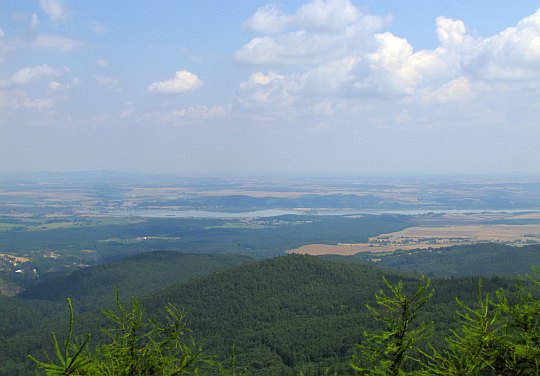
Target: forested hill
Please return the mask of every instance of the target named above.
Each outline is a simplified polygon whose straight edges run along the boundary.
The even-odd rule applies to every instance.
[[[318,374],[327,368],[342,374],[349,372],[348,361],[362,337],[363,331],[377,325],[365,308],[366,303],[374,304],[374,295],[383,285],[382,276],[386,275],[393,284],[401,278],[409,288],[416,284],[417,277],[403,275],[371,265],[338,263],[310,256],[289,255],[243,265],[215,273],[181,284],[171,285],[163,290],[141,298],[141,303],[149,317],[162,313],[164,304],[170,301],[187,312],[188,326],[197,342],[203,345],[206,354],[215,354],[219,360],[226,362],[230,358],[231,349],[235,344],[238,365],[248,367],[248,375],[297,375],[299,371],[309,374]],[[27,361],[26,354],[31,353],[39,355],[42,349],[50,348],[50,331],[65,332],[68,320],[55,321],[14,333],[8,333],[0,340],[0,362],[5,366],[0,371],[1,375],[24,375],[23,363]],[[455,324],[456,295],[466,303],[472,303],[476,297],[478,278],[456,278],[451,280],[433,280],[436,295],[426,306],[420,320],[435,321],[435,343],[443,337],[442,332]],[[99,332],[108,321],[97,311],[75,316],[77,336],[93,331],[92,342],[97,343],[102,337]],[[483,282],[484,290],[492,292],[500,287],[511,288],[513,281],[499,278],[490,278]],[[80,290],[78,299],[74,299],[74,305],[86,299],[87,290]],[[114,288],[112,284],[104,294],[114,299]],[[27,303],[28,309],[32,309],[32,300],[12,298]],[[166,269],[167,257],[162,265],[158,260],[155,265]],[[52,307],[39,306],[43,313]]]
[[[164,302],[172,302],[187,309],[189,313],[189,325],[197,338],[202,338],[205,349],[226,359],[235,344],[239,364],[249,366],[249,375],[279,375],[296,374],[300,370],[313,374],[327,367],[343,374],[348,368],[347,362],[361,339],[363,331],[376,325],[365,308],[366,303],[374,304],[374,295],[383,285],[382,276],[386,275],[390,281],[404,280],[409,287],[416,284],[416,277],[403,275],[369,265],[336,263],[309,256],[289,255],[243,266],[178,286],[171,287],[156,295],[143,299],[143,303],[149,312],[157,312]],[[474,278],[432,281],[437,293],[425,311],[424,320],[439,322],[436,330],[446,330],[453,323],[456,308],[455,297],[459,296],[464,302],[473,302],[476,298],[478,279]],[[493,291],[500,287],[511,287],[513,283],[507,279],[493,278],[483,281],[485,291]]]
[[[79,270],[67,275],[45,280],[20,293],[18,297],[28,299],[47,300],[64,303],[69,296],[75,303],[75,307],[79,312],[114,303],[115,298],[114,289],[118,289],[124,297],[139,296],[152,293],[172,284],[176,284],[186,282],[195,278],[254,261],[250,258],[243,256],[222,254],[212,255],[185,253],[169,251],[155,251],[141,254],[108,264],[94,266]]]
[[[431,277],[500,276],[515,277],[519,275],[523,276],[531,271],[531,265],[540,266],[540,244],[535,244],[524,246],[516,246],[492,243],[480,243],[476,244],[464,245],[433,249],[422,249],[399,251],[382,256],[375,254],[358,254],[354,256],[324,256],[324,258],[337,261],[348,262],[355,261],[364,262],[371,259],[377,260],[376,264],[382,266],[410,273],[424,274]]]

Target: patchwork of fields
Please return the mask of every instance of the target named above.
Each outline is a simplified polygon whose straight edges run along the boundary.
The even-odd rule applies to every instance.
[[[405,250],[435,248],[440,248],[458,245],[464,245],[490,242],[517,246],[521,246],[540,243],[540,224],[535,223],[531,224],[469,224],[438,226],[413,226],[400,231],[370,237],[368,242],[351,244],[339,243],[335,245],[321,244],[310,244],[286,251],[290,253],[317,255],[352,255],[363,252],[376,253],[386,253],[398,250]],[[538,213],[507,216],[509,220],[532,219],[538,219]],[[469,217],[461,215],[461,219],[469,221],[473,219],[474,215]],[[502,214],[496,219],[501,219]]]

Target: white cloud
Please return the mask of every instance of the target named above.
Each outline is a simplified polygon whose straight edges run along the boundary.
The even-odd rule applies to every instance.
[[[466,70],[472,75],[478,78],[488,80],[513,80],[540,79],[540,8],[532,15],[524,18],[514,27],[508,28],[497,34],[487,38],[479,38],[475,43],[464,62]]]
[[[310,95],[326,95],[343,89],[345,84],[354,78],[353,72],[358,63],[357,59],[353,57],[347,57],[330,61],[304,73],[295,78],[296,83],[293,92],[309,94]]]
[[[276,34],[284,31],[288,29],[312,31],[335,32],[342,32],[355,23],[363,18],[363,14],[348,0],[314,0],[309,3],[300,6],[294,14],[287,14],[281,11],[277,4],[270,4],[259,8],[253,16],[246,22],[246,26],[255,32],[259,32],[267,34]]]
[[[383,96],[393,94],[411,93],[414,85],[414,74],[403,69],[413,55],[413,49],[406,39],[397,37],[391,33],[387,32],[373,36],[377,46],[375,50],[365,56],[364,61],[368,64],[359,71],[366,76],[358,76],[353,86],[356,91],[361,92],[376,93]]]
[[[275,80],[279,80],[284,78],[284,76],[275,72],[271,71],[270,70],[268,74],[261,73],[263,72],[258,72],[251,75],[248,81],[248,84],[255,85],[266,85],[270,83]]]
[[[177,94],[196,89],[201,86],[203,82],[199,79],[197,75],[186,70],[182,70],[176,72],[174,77],[170,79],[163,81],[151,83],[147,88],[148,92],[155,94]]]
[[[39,65],[41,66],[27,67],[23,68],[14,73],[8,82],[15,85],[25,85],[41,77],[56,77],[61,75],[62,71],[58,69],[55,69],[47,65]]]
[[[238,102],[243,106],[247,108],[256,107],[262,104],[265,106],[272,104],[269,102],[281,102],[278,104],[290,103],[294,100],[289,93],[284,80],[285,76],[281,74],[271,71],[266,74],[259,72],[252,74],[247,81],[240,84],[240,89],[238,95]]]
[[[66,22],[68,19],[68,11],[64,1],[60,0],[39,0],[39,4],[41,8],[49,17],[52,21],[59,22]]]
[[[269,34],[274,34],[282,31],[290,24],[293,19],[292,16],[284,14],[279,8],[277,4],[270,4],[258,9],[254,15],[247,21],[245,25],[252,30],[258,32]]]
[[[44,110],[48,110],[55,106],[54,100],[50,98],[30,98],[27,92],[23,90],[13,90],[5,94],[6,101],[3,105],[8,107],[14,110],[23,109],[30,109],[42,111]]]
[[[311,64],[321,62],[336,54],[342,44],[342,39],[331,34],[317,33],[308,33],[300,29],[299,31],[288,33],[274,37],[267,36],[254,38],[235,53],[235,57],[237,61],[256,65],[271,64],[289,65],[292,64]]]
[[[308,30],[338,32],[342,32],[348,27],[359,20],[361,16],[360,11],[348,0],[315,0],[300,7],[296,14],[297,22],[303,27]]]
[[[509,100],[516,100],[525,91],[540,95],[540,89],[534,82],[540,79],[540,10],[518,22],[515,26],[488,37],[473,37],[468,31],[463,21],[442,17],[436,19],[436,33],[439,44],[436,48],[416,51],[407,39],[379,29],[390,19],[362,13],[348,0],[313,0],[288,15],[274,4],[260,8],[245,24],[252,30],[262,34],[253,38],[236,52],[235,58],[240,62],[256,65],[268,69],[269,74],[256,73],[240,85],[236,102],[247,108],[268,108],[269,113],[278,113],[276,106],[290,107],[290,113],[300,113],[298,106],[303,105],[320,113],[327,113],[354,107],[354,99],[374,99],[390,101],[397,105],[419,103],[461,103],[478,98],[477,104],[490,102],[479,98],[491,98],[490,87]],[[282,74],[273,73],[274,65],[282,65]],[[494,84],[503,80],[506,85]]]
[[[33,44],[34,46],[39,48],[54,49],[58,49],[66,51],[75,49],[81,46],[81,42],[75,39],[65,37],[48,35],[38,35],[35,40]]]
[[[96,64],[101,67],[105,67],[108,66],[108,61],[103,59],[100,59],[96,61]]]
[[[436,19],[437,30],[437,34],[439,42],[444,46],[460,45],[466,43],[471,38],[466,35],[467,31],[464,23],[460,20],[454,20],[441,16]]]
[[[342,58],[352,50],[365,51],[371,35],[389,21],[388,17],[379,17],[371,15],[365,15],[348,0],[315,0],[298,8],[294,14],[285,14],[275,5],[268,5],[259,9],[246,23],[251,30],[265,34],[254,38],[238,50],[235,55],[236,60],[243,63],[258,65],[267,64],[305,64],[312,65],[329,59]]]
[[[470,81],[467,77],[462,76],[451,81],[438,88],[433,89],[431,88],[427,88],[420,91],[419,98],[420,103],[426,103],[426,104],[434,102],[442,103],[461,102],[467,102],[471,100],[474,95],[473,88]]]
[[[65,76],[69,71],[69,67],[54,68],[46,64],[42,65],[25,67],[18,70],[8,78],[0,82],[0,100],[3,102],[0,106],[7,108],[15,113],[17,111],[31,110],[44,111],[49,110],[56,106],[56,100],[60,98],[58,94],[74,86],[69,83],[61,83],[62,80],[50,79]]]

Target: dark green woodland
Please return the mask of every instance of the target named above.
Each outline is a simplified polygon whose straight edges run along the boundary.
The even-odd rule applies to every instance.
[[[386,287],[383,277],[393,286],[403,281],[403,291],[411,294],[418,282],[418,277],[360,262],[336,262],[309,256],[290,255],[256,262],[239,256],[179,254],[172,252],[159,252],[141,255],[112,264],[93,267],[61,278],[44,281],[14,298],[3,298],[0,307],[2,313],[1,342],[0,347],[1,375],[30,375],[35,364],[28,357],[28,353],[44,361],[43,352],[54,354],[51,332],[63,339],[67,330],[66,295],[70,295],[75,314],[73,333],[81,341],[90,333],[89,348],[108,342],[104,329],[111,326],[110,319],[103,315],[103,309],[114,309],[115,290],[118,286],[122,304],[130,308],[135,296],[145,317],[160,317],[168,303],[172,304],[184,313],[183,321],[190,330],[187,343],[192,343],[214,362],[228,364],[234,349],[235,368],[246,369],[249,375],[339,374],[352,374],[351,361],[357,352],[357,346],[365,342],[364,331],[373,332],[384,330],[385,324],[376,320],[365,305],[376,306],[375,293]],[[429,326],[430,337],[422,337],[418,344],[429,350],[429,344],[439,351],[445,348],[444,337],[460,327],[459,316],[460,304],[473,307],[478,304],[479,283],[482,297],[486,294],[494,298],[498,290],[503,289],[511,295],[516,289],[516,279],[508,277],[455,277],[430,280],[434,295],[419,311],[415,321]],[[218,371],[207,362],[198,367],[210,374]],[[151,285],[157,276],[164,276],[162,288]],[[409,360],[405,365],[411,369],[422,368]],[[140,279],[137,284],[128,281],[135,273]],[[106,304],[98,305],[99,298]],[[538,331],[538,320],[533,323]]]

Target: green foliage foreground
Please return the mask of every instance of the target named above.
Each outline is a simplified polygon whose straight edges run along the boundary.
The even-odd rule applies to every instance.
[[[540,375],[540,273],[534,268],[534,273],[518,284],[513,295],[502,289],[493,297],[488,294],[482,294],[480,285],[476,306],[470,307],[458,300],[460,308],[457,312],[461,326],[447,334],[445,348],[437,348],[427,344],[430,324],[417,322],[418,313],[433,295],[429,280],[421,278],[414,291],[408,292],[401,281],[393,285],[384,279],[386,287],[375,294],[378,308],[367,306],[375,319],[383,323],[384,329],[365,334],[365,339],[358,347],[358,351],[350,361],[351,373],[368,375]],[[237,375],[233,350],[230,369],[215,361],[198,347],[190,336],[184,320],[185,314],[170,303],[165,308],[165,315],[161,321],[145,319],[140,305],[136,300],[130,310],[121,304],[117,296],[117,309],[104,312],[113,325],[104,330],[110,340],[90,350],[87,337],[81,342],[72,340],[73,310],[69,299],[70,316],[68,334],[61,346],[53,333],[56,359],[39,360],[30,356],[42,373],[49,375],[154,375],[208,374]]]
[[[230,370],[203,354],[202,350],[189,335],[189,331],[186,326],[184,313],[171,303],[167,305],[161,321],[145,319],[139,301],[135,301],[130,309],[121,303],[117,293],[116,309],[104,311],[105,316],[111,321],[112,326],[103,330],[109,340],[92,350],[88,348],[89,336],[82,342],[73,341],[73,309],[70,299],[68,299],[69,313],[69,326],[67,336],[61,347],[56,336],[52,334],[54,344],[56,359],[52,359],[47,355],[47,361],[41,361],[30,355],[30,359],[36,363],[38,369],[48,376],[63,375],[100,375],[113,376],[171,375],[198,374],[206,369],[210,370],[214,368],[223,376],[236,375],[235,361],[233,352]]]
[[[353,356],[350,365],[360,375],[444,375],[448,376],[475,375],[540,375],[540,367],[540,275],[538,270],[534,268],[535,276],[528,275],[526,280],[527,288],[520,281],[516,287],[516,292],[511,296],[503,289],[498,290],[495,299],[488,294],[482,295],[480,285],[476,307],[470,307],[458,300],[460,307],[457,313],[461,324],[459,329],[450,331],[446,338],[446,348],[439,350],[430,345],[427,350],[416,345],[426,339],[427,323],[414,323],[417,313],[433,294],[429,287],[431,282],[422,278],[411,295],[405,293],[401,282],[394,286],[385,281],[388,292],[381,290],[376,296],[379,309],[368,307],[373,313],[376,319],[384,321],[387,329],[374,333],[365,333],[366,341],[358,347],[359,353]]]

